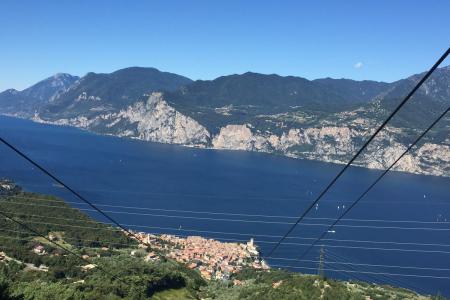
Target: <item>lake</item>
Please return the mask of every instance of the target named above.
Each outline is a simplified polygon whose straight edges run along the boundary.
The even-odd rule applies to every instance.
[[[263,253],[268,253],[278,239],[339,171],[342,165],[295,159],[260,153],[198,149],[97,135],[74,128],[46,125],[9,117],[0,117],[0,135],[18,147],[92,202],[98,205],[119,222],[134,230],[181,235],[200,235],[221,240],[246,241],[253,237]],[[423,176],[391,171],[323,240],[325,276],[343,279],[356,279],[405,287],[422,292],[450,296],[450,179],[431,176]],[[276,252],[269,263],[274,266],[285,266],[297,271],[316,274],[321,246],[317,246],[300,262],[295,260],[320,233],[340,215],[378,175],[380,171],[354,167],[345,174]],[[69,201],[79,201],[6,147],[0,144],[0,177],[12,178],[27,190],[58,195]],[[102,220],[98,214],[87,210],[92,217]],[[73,204],[81,209],[88,206]]]

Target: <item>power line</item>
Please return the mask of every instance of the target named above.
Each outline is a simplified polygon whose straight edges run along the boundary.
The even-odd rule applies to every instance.
[[[64,240],[72,240],[86,242],[96,242],[103,245],[108,245],[112,246],[115,245],[126,246],[130,247],[133,245],[129,244],[119,243],[102,241],[98,240],[81,239],[75,238],[66,238],[65,236]],[[11,239],[17,240],[28,241],[30,236],[26,237],[3,236],[0,236],[0,238]],[[19,233],[26,233],[24,232],[18,231],[6,230],[9,231]],[[4,229],[0,229],[1,231],[5,231]]]
[[[374,247],[356,246],[336,245],[322,244],[318,244],[320,245],[315,245],[312,247],[321,247],[323,246],[328,248],[332,248],[355,249],[367,250],[390,251],[408,252],[427,253],[433,253],[446,254],[450,254],[450,252],[449,251],[437,250],[431,250],[413,249],[391,248]],[[307,246],[311,246],[311,244],[297,243],[289,242],[285,242],[287,243],[282,243],[288,245]],[[274,244],[277,242],[261,241],[255,241],[258,243],[267,243]],[[273,258],[268,256],[263,256],[263,258],[269,259]]]
[[[279,201],[285,200],[289,201],[294,200],[298,201],[298,198],[294,197],[266,197],[246,195],[238,196],[233,196],[221,195],[209,194],[187,193],[178,193],[156,192],[145,192],[131,191],[127,191],[126,194],[149,195],[158,196],[181,197],[179,196],[187,197],[204,198],[211,199],[209,198],[220,199],[233,199],[240,200],[244,199],[265,200],[275,200]],[[107,189],[93,188],[86,188],[82,191],[101,192],[116,192],[123,193],[122,190]],[[44,186],[37,184],[30,184],[26,186]],[[308,201],[306,198],[299,201]],[[305,192],[310,192],[309,190]]]
[[[427,253],[450,254],[450,251],[436,250],[411,249],[395,248],[370,247],[362,246],[333,245],[332,245],[325,244],[321,245],[314,245],[319,247],[324,246],[331,248],[355,249],[368,250],[385,251],[408,252]],[[60,224],[47,222],[33,221],[26,221],[29,223],[44,224],[51,225],[55,225],[65,227],[81,228],[85,229],[108,230],[113,230],[115,229],[104,228],[100,228],[67,224]],[[123,224],[131,228],[135,227],[139,228],[160,229],[178,231],[185,231],[174,228],[172,229],[161,227],[147,226],[143,225]],[[211,237],[203,236],[206,238],[214,239],[223,241],[240,242],[249,242],[245,239],[234,239],[218,237]],[[288,242],[283,243],[287,245],[304,246],[309,246],[312,245],[308,243]],[[274,241],[258,240],[254,240],[258,244],[275,244],[278,243]],[[191,235],[176,233],[178,234],[169,234],[174,236],[187,237]],[[162,233],[156,232],[144,232],[151,234],[160,234]],[[270,259],[272,257],[262,256],[262,258],[266,258]],[[116,230],[114,231],[121,232],[120,230]],[[188,232],[190,230],[185,230]],[[136,239],[139,241],[141,239]]]
[[[424,294],[426,294],[426,292],[421,288],[404,281],[401,279],[396,278],[398,277],[390,277],[386,275],[380,275],[374,276],[371,274],[364,274],[362,275],[368,278],[373,278],[375,283],[376,282],[383,283],[383,282],[387,282],[392,284],[392,286],[401,286],[411,288],[412,290],[416,290]],[[334,258],[338,263],[338,260],[342,260],[347,262],[351,262],[350,261],[340,255],[336,254],[338,253],[332,253],[334,252],[329,249],[327,249],[327,253],[328,257],[334,257]],[[353,270],[358,270],[359,267],[363,271],[367,270],[371,270],[360,266],[347,265],[347,267]],[[353,273],[346,273],[347,277],[348,276]]]
[[[439,65],[443,62],[450,52],[450,47],[438,60],[425,75],[402,101],[391,113],[385,121],[381,124],[364,144],[350,160],[327,186],[302,214],[294,224],[289,229],[279,241],[271,250],[268,255],[270,257],[284,240],[314,207],[320,200],[328,191],[341,176],[350,166],[355,160],[364,150],[377,135],[387,124],[393,117],[406,103],[435,70]]]
[[[158,211],[169,212],[184,213],[214,215],[237,216],[255,217],[268,218],[276,218],[295,219],[298,218],[293,216],[279,215],[251,214],[238,213],[224,212],[220,212],[188,210],[158,208],[135,206],[126,206],[118,205],[102,204],[94,203],[99,207],[107,207],[139,210]],[[364,222],[387,223],[407,223],[430,224],[449,224],[450,226],[450,221],[446,222],[432,221],[402,220],[369,219],[368,219],[357,219],[347,218],[340,221],[355,222]],[[34,200],[41,201],[63,203],[75,204],[80,205],[89,205],[85,203],[62,200],[58,200],[42,198],[27,197],[15,196],[8,196],[9,198]],[[335,220],[335,218],[315,217],[305,217],[304,220]],[[66,209],[72,209],[71,207]]]
[[[380,272],[356,271],[337,269],[332,269],[324,268],[324,271],[331,271],[349,273],[367,274],[380,275],[398,276],[409,277],[423,278],[442,279],[450,279],[450,277],[448,276],[440,276],[426,275],[406,274],[398,273]],[[317,268],[302,267],[298,266],[280,265],[270,265],[273,267],[282,268],[303,269],[317,271]]]
[[[351,205],[339,218],[337,218],[335,222],[329,226],[327,230],[323,232],[319,238],[315,240],[307,250],[301,255],[300,254],[299,261],[311,250],[313,246],[321,240],[327,234],[328,230],[331,230],[350,210],[354,208],[363,197],[368,194],[371,189],[386,175],[396,163],[402,159],[427,133],[445,116],[450,109],[450,106],[424,131],[418,136],[414,142],[410,144],[410,145],[391,165],[378,177]]]
[[[171,227],[151,226],[135,224],[127,224],[127,226],[132,227],[141,227],[153,229],[169,230],[174,231],[192,232],[201,233],[217,234],[226,235],[235,235],[253,237],[280,238],[280,235],[272,235],[252,233],[231,232],[215,231],[208,230],[190,229],[175,227]],[[404,245],[413,246],[422,246],[445,247],[450,247],[450,244],[423,243],[407,242],[379,241],[360,240],[342,239],[322,239],[322,241],[337,242],[348,242],[359,243],[380,244]],[[42,218],[42,217],[54,219],[59,219],[64,220],[81,222],[81,220],[75,219],[47,216],[34,215],[26,214],[25,216]],[[297,237],[291,236],[286,239],[310,240],[314,240],[316,238]],[[84,222],[97,223],[97,221],[82,221]],[[95,227],[81,227],[84,228],[90,228],[94,229]],[[105,224],[114,225],[111,223],[103,223]],[[25,214],[15,213],[18,215],[23,215]]]
[[[237,200],[248,199],[261,200],[286,201],[294,201],[309,202],[309,199],[300,199],[293,197],[264,197],[252,196],[244,195],[240,197],[238,196],[227,196],[208,194],[196,194],[157,192],[146,192],[128,191],[108,189],[84,188],[80,191],[95,192],[112,192],[120,194],[155,195],[165,196],[172,197],[189,197],[202,198],[233,199]],[[411,201],[403,200],[401,201],[396,201],[395,204],[404,204],[408,203],[413,204],[422,204],[417,201]],[[450,205],[450,202],[431,202],[430,200],[429,205]],[[39,184],[27,184],[26,187],[47,187],[47,185]],[[144,199],[140,198],[136,198],[135,200],[144,201],[159,199],[161,198],[148,198]],[[336,202],[346,203],[350,203],[352,200],[348,200],[342,199],[344,200],[332,200]],[[364,203],[379,203],[379,201],[367,201]],[[326,202],[322,205],[329,204],[335,204]],[[385,202],[385,204],[392,204],[389,202]],[[293,216],[294,218],[298,218],[297,216]],[[83,202],[77,202],[81,204]]]
[[[208,230],[190,229],[175,227],[169,227],[153,226],[134,224],[126,224],[126,226],[131,227],[138,227],[154,229],[170,230],[187,232],[208,233],[212,234],[231,235],[236,235],[252,237],[280,238],[280,235],[272,235],[252,233],[231,232],[215,231]],[[379,241],[360,240],[344,239],[322,239],[323,241],[338,242],[368,243],[373,244],[388,244],[397,245],[420,246],[446,247],[450,247],[450,244],[423,243],[407,242]],[[89,220],[84,220],[67,218],[48,216],[35,215],[31,214],[15,213],[10,213],[14,215],[41,218],[45,218],[69,221],[82,222],[94,223],[98,223],[97,221]],[[291,236],[286,239],[309,240],[313,240],[316,238],[310,237],[312,238]],[[88,227],[84,226],[80,228],[91,228],[93,229],[97,227]],[[103,224],[113,225],[115,224],[105,222]],[[56,223],[47,223],[51,225],[56,225]],[[41,224],[47,224],[46,222]],[[117,229],[116,231],[121,231]]]
[[[103,210],[103,212],[113,214],[132,215],[147,216],[167,218],[189,219],[196,220],[204,220],[222,222],[237,222],[248,223],[271,224],[294,224],[293,222],[275,221],[252,220],[244,219],[234,219],[220,218],[204,217],[186,216],[178,215],[156,214],[145,213],[131,212],[119,211]],[[372,225],[360,225],[340,224],[335,227],[352,228],[360,228],[383,229],[410,230],[440,231],[450,231],[450,228],[415,227],[386,226]],[[17,203],[11,202],[8,204],[19,205],[23,205],[41,207],[55,208],[62,209],[74,209],[69,207],[63,207],[47,205],[42,205],[31,203]],[[315,226],[324,227],[329,226],[328,224],[320,223],[302,223],[301,226]],[[97,212],[96,210],[90,209],[81,208],[77,208],[78,210],[83,211]],[[445,225],[447,223],[437,223]]]
[[[376,276],[368,274],[360,274],[356,276],[363,279],[360,281],[377,283],[378,284],[387,282],[390,283],[394,283],[394,279],[393,281],[390,277],[383,275],[378,275]],[[333,268],[335,264],[338,264],[338,260],[328,253],[328,248],[327,250],[327,261],[326,266],[329,267]],[[345,268],[345,267],[351,270],[364,270],[363,268],[355,267],[357,266],[347,265],[340,265],[339,268]],[[343,274],[344,277],[349,277],[354,276],[357,274],[355,273],[345,273],[339,272],[337,273]],[[396,283],[398,284],[392,284],[396,286],[401,286],[403,285]],[[383,277],[386,279],[384,281],[380,278]],[[334,259],[334,264],[333,262]]]
[[[405,266],[394,265],[374,264],[361,263],[345,262],[335,262],[334,264],[349,265],[356,266],[375,267],[380,268],[409,269],[420,270],[443,271],[450,271],[450,268],[439,268],[427,267]],[[299,261],[295,258],[273,257],[269,258],[275,260],[292,261]],[[320,261],[308,260],[304,260],[302,261],[307,262],[317,263]],[[330,254],[328,249],[327,248],[326,255],[326,256],[330,255],[334,255],[331,253]],[[329,246],[323,245],[324,248]]]

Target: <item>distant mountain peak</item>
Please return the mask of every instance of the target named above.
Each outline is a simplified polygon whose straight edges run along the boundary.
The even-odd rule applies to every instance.
[[[14,95],[18,93],[19,93],[19,91],[15,89],[11,88],[12,89],[8,89],[2,92],[1,94],[9,94]]]
[[[57,73],[51,77],[50,78],[60,79],[65,78],[76,78],[74,77],[78,78],[78,76],[76,76],[66,73]]]
[[[72,85],[75,81],[79,79],[79,77],[75,76],[65,73],[58,73],[45,79],[22,91],[23,94],[37,98],[43,99],[45,98],[49,98],[56,93],[66,89]]]
[[[79,77],[64,73],[57,73],[21,91],[10,89],[0,94],[0,108],[3,113],[18,113],[23,116],[33,115],[35,111],[39,109],[52,101],[55,96],[65,91],[77,81]]]
[[[242,76],[264,76],[268,74],[257,73],[257,72],[256,72],[249,71],[245,72],[239,75]]]

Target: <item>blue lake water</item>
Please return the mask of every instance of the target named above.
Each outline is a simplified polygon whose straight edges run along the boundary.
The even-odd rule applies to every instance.
[[[268,253],[279,238],[343,166],[333,164],[300,160],[259,153],[194,149],[97,135],[73,128],[45,125],[8,117],[0,117],[0,135],[8,140],[51,171],[85,197],[102,208],[116,220],[135,230],[182,235],[199,235],[224,240],[247,240],[253,237],[263,253]],[[391,172],[367,195],[323,241],[325,254],[325,272],[327,276],[345,279],[354,279],[400,286],[428,293],[450,295],[450,179],[395,172]],[[273,265],[289,266],[293,270],[309,273],[317,273],[320,246],[316,247],[301,262],[294,260],[306,250],[312,239],[320,235],[378,175],[379,171],[352,167],[331,191],[297,228],[268,262]],[[28,190],[58,195],[69,201],[78,201],[63,189],[56,186],[44,175],[4,146],[0,144],[0,177],[10,177]],[[102,220],[95,212],[86,211],[93,217]],[[88,208],[84,205],[74,205],[80,208]]]

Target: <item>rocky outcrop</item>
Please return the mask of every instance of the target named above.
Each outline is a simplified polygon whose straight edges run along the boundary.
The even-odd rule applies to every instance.
[[[270,150],[271,146],[270,142],[268,141],[266,137],[258,135],[252,133],[251,129],[251,125],[247,124],[242,125],[228,125],[222,128],[221,129],[218,135],[215,136],[212,141],[212,147],[216,149],[244,150],[249,151],[264,151],[266,152]]]
[[[396,170],[419,174],[443,176],[450,176],[450,167],[448,163],[450,160],[450,147],[447,145],[441,145],[429,143],[425,143],[411,154],[408,154],[403,157],[394,168]],[[385,151],[382,156],[384,159],[384,163],[378,164],[372,162],[367,165],[370,168],[382,168],[394,161],[406,147],[402,145],[396,145],[398,146],[389,151]]]
[[[128,108],[127,110],[121,111],[115,117],[113,122],[117,122],[121,119],[126,119],[130,124],[137,123],[136,133],[138,134],[134,137],[144,140],[164,143],[190,145],[207,146],[210,140],[210,134],[206,129],[195,120],[180,113],[170,106],[167,102],[162,99],[162,93],[154,93],[148,98],[147,103],[139,102]]]
[[[243,125],[228,125],[220,130],[219,134],[214,137],[212,143],[213,148],[220,149],[229,149],[266,152],[276,152],[289,156],[338,163],[346,163],[352,154],[356,152],[362,145],[363,139],[368,133],[344,127],[331,127],[296,129],[291,129],[280,136],[274,135],[260,135],[253,133],[249,124]],[[426,143],[413,152],[406,155],[395,165],[394,170],[422,174],[442,176],[450,176],[450,167],[448,163],[450,159],[450,146]],[[394,132],[401,133],[401,129],[389,128],[389,133],[385,133],[376,138],[370,146],[354,164],[361,166],[376,169],[385,169],[390,165],[406,150],[406,146],[396,140]]]

